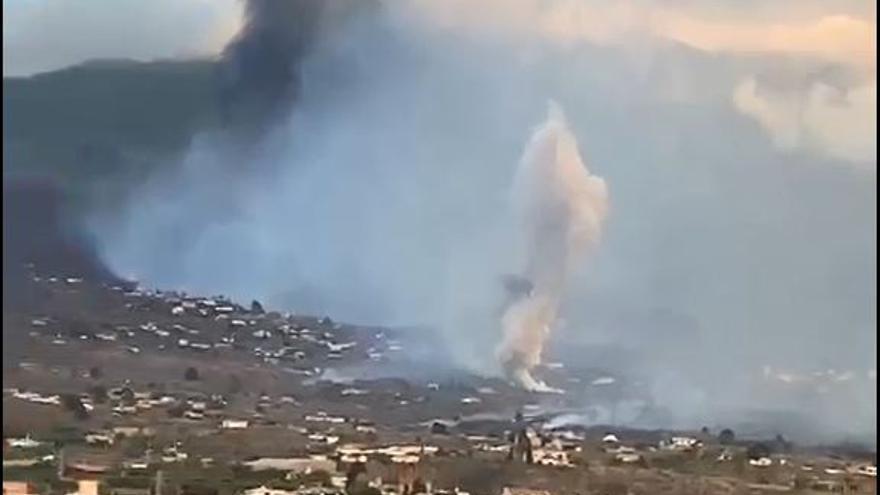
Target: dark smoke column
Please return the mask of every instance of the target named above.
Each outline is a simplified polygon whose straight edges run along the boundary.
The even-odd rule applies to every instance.
[[[224,123],[228,126],[259,135],[287,113],[296,102],[300,91],[302,63],[321,41],[330,38],[341,25],[360,14],[375,11],[379,3],[374,0],[246,0],[245,21],[241,31],[224,49],[221,71],[221,105]]]

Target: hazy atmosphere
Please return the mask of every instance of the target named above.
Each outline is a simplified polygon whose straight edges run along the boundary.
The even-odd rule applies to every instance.
[[[72,224],[88,235],[95,253],[112,273],[148,287],[261,301],[267,308],[324,316],[350,323],[403,327],[443,338],[456,366],[484,376],[502,376],[509,366],[538,369],[538,363],[566,359],[566,367],[601,367],[646,381],[655,402],[671,412],[667,417],[621,419],[644,427],[716,426],[738,415],[788,412],[792,437],[808,440],[847,439],[876,443],[876,9],[873,1],[776,1],[412,0],[299,0],[286,3],[191,0],[75,2],[4,0],[4,84],[48,81],[49,73],[97,59],[128,59],[140,62],[196,59],[216,63],[202,87],[216,97],[216,115],[187,125],[179,142],[162,153],[118,141],[113,153],[144,166],[122,179],[102,172],[89,181]],[[535,324],[536,357],[529,358],[507,311],[544,294],[551,301]],[[56,176],[26,163],[31,143],[13,128],[5,130],[4,177]],[[167,95],[155,89],[150,102],[126,104],[120,115],[154,114]],[[506,294],[510,276],[526,278],[528,296]],[[539,180],[521,179],[532,160]],[[540,172],[544,162],[555,164],[552,179]],[[553,151],[542,154],[540,138],[552,143]],[[533,196],[522,213],[524,186]]]

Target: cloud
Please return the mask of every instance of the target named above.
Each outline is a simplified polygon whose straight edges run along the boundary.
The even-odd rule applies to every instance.
[[[520,0],[512,1],[492,0],[476,3],[463,0],[436,1],[418,0],[413,3],[415,10],[433,22],[447,27],[528,33],[564,43],[584,41],[609,44],[627,43],[643,35],[675,41],[709,52],[790,54],[820,57],[826,60],[862,66],[873,66],[876,52],[876,23],[862,12],[832,12],[795,4],[788,5],[785,18],[780,11],[728,7],[716,10],[715,14],[685,2],[634,1],[600,2],[589,0]]]
[[[869,21],[845,15],[827,15],[814,20],[793,22],[727,21],[709,21],[677,13],[659,15],[656,27],[657,34],[706,51],[750,54],[771,53],[806,56],[866,68],[874,67],[876,54],[876,24]]]
[[[820,81],[814,82],[804,89],[782,91],[760,84],[756,78],[750,77],[737,86],[733,94],[733,102],[736,109],[757,121],[764,130],[769,133],[778,148],[786,151],[799,150],[814,150],[828,156],[852,162],[865,167],[876,168],[876,82],[848,89],[840,89]]]
[[[3,76],[31,74],[60,68],[96,58],[131,58],[141,60],[215,54],[237,30],[241,19],[241,3],[236,0],[91,0],[84,2],[65,0],[11,0],[3,2]]]
[[[631,62],[646,67],[667,67],[675,60],[663,48],[673,42],[709,55],[725,57],[710,75],[689,63],[679,64],[673,72],[652,72],[654,87],[671,93],[674,100],[694,102],[708,90],[700,86],[717,85],[719,74],[729,79],[721,85],[737,110],[757,121],[781,150],[810,150],[829,157],[872,168],[876,158],[876,23],[870,2],[850,1],[831,4],[809,1],[797,2],[781,1],[772,5],[722,1],[708,8],[702,3],[683,1],[645,1],[599,2],[591,0],[489,0],[485,2],[416,0],[413,11],[433,25],[452,30],[463,30],[475,36],[487,34],[503,37],[525,37],[571,47],[580,43],[623,48]],[[788,79],[787,83],[770,87],[758,81],[773,71],[772,79]],[[841,80],[839,73],[849,74]]]

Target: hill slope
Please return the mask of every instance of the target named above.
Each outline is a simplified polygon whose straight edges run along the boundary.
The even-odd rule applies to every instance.
[[[24,78],[3,78],[4,237],[3,244],[4,289],[20,286],[23,263],[33,262],[40,267],[61,274],[105,279],[111,276],[95,255],[86,236],[78,232],[77,210],[97,196],[108,205],[122,197],[131,186],[184,149],[195,131],[215,125],[218,120],[219,94],[215,61],[200,60],[141,63],[128,61],[100,61]]]
[[[83,187],[111,183],[121,185],[159,163],[158,159],[182,150],[195,130],[217,123],[219,96],[215,62],[206,60],[192,61],[167,61],[144,63],[125,61],[98,61],[24,78],[3,78],[3,107],[4,177],[27,175],[56,179],[75,191]]]

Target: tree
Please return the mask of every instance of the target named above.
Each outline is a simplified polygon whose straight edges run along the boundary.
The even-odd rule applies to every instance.
[[[764,457],[768,457],[772,454],[770,447],[762,442],[757,442],[750,445],[747,450],[746,454],[749,459],[756,459]]]
[[[129,406],[134,405],[136,401],[134,393],[132,389],[128,387],[122,389],[120,396],[120,400],[123,405]]]
[[[188,367],[185,372],[184,377],[187,381],[194,381],[199,380],[199,373],[197,369],[193,367]]]
[[[356,481],[349,487],[347,491],[348,495],[382,495],[382,492],[378,489],[370,486],[366,483],[362,481]]]
[[[411,492],[414,494],[423,494],[428,493],[427,485],[422,479],[418,478],[413,483]]]
[[[102,404],[107,402],[108,396],[106,388],[100,385],[96,385],[90,389],[90,394],[93,400],[97,404]]]
[[[227,386],[227,390],[230,395],[234,395],[239,393],[243,389],[242,383],[240,379],[237,374],[233,374],[229,376],[229,381]]]
[[[345,485],[346,491],[351,492],[351,489],[358,480],[359,476],[366,473],[366,467],[364,463],[357,462],[350,465],[346,473],[346,483]]]
[[[792,449],[792,444],[787,440],[780,434],[777,435],[774,441],[774,450],[785,453],[790,453]]]
[[[89,415],[81,400],[76,395],[70,394],[66,394],[62,396],[62,403],[65,409],[72,412],[77,420],[83,420],[87,419]]]
[[[305,484],[310,485],[316,485],[326,487],[332,486],[332,482],[331,475],[326,471],[319,469],[302,475],[300,481]]]
[[[723,445],[729,445],[735,442],[735,436],[734,431],[728,428],[724,428],[719,434],[718,438],[719,442]]]
[[[179,403],[167,409],[167,414],[168,412],[169,417],[175,418],[179,418],[183,416],[187,408],[185,404]]]

